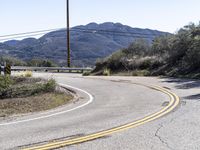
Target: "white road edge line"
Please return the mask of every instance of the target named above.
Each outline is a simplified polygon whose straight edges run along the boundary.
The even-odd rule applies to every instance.
[[[0,124],[0,126],[4,126],[16,124],[28,122],[38,120],[47,118],[63,114],[69,112],[73,111],[86,106],[93,102],[94,98],[90,93],[84,90],[68,85],[59,83],[59,85],[64,86],[62,87],[72,88],[72,89],[80,91],[88,95],[89,96],[89,100],[85,103],[77,107],[64,111],[48,115],[35,118],[23,120],[12,122],[11,122]]]

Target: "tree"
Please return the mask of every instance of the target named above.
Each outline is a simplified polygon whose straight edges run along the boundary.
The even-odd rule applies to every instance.
[[[148,41],[143,39],[137,39],[132,43],[131,43],[129,47],[123,50],[123,51],[127,56],[128,57],[130,58],[136,56],[136,55],[139,56],[143,56],[147,54],[150,48],[150,45]]]
[[[53,61],[41,59],[37,58],[38,59],[33,59],[28,62],[28,66],[41,67],[55,67],[58,65],[53,62]]]
[[[167,36],[163,36],[155,38],[153,41],[150,53],[150,55],[157,56],[169,55],[168,54],[169,50],[170,51],[172,43],[171,42],[174,36],[175,35],[165,35]]]
[[[27,65],[26,62],[23,61],[17,58],[9,56],[1,56],[0,59],[0,64],[3,65],[4,65],[5,62],[13,66],[23,66]]]

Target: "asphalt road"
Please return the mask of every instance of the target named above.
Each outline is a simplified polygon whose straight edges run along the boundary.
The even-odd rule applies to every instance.
[[[137,85],[132,83],[138,83],[154,85],[158,85],[169,89],[181,97],[181,104],[176,110],[165,116],[153,121],[137,127],[113,134],[91,141],[62,148],[62,149],[79,150],[108,150],[115,149],[130,150],[139,150],[143,149],[148,150],[165,150],[169,149],[180,150],[193,150],[200,149],[200,116],[199,118],[200,110],[199,81],[181,80],[163,78],[163,79],[154,78],[132,77],[83,77],[73,74],[48,74],[40,73],[34,75],[48,78],[53,77],[60,83],[70,85],[85,91],[75,90],[79,96],[79,100],[65,106],[49,111],[31,114],[4,119],[0,119],[0,149],[21,149],[38,145],[42,145],[54,141],[60,141],[78,137],[119,126],[142,118],[156,112],[165,107],[170,97],[163,93],[141,85]],[[90,97],[87,92],[93,96],[92,103]]]

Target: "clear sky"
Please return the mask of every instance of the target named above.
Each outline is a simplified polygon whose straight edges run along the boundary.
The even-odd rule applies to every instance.
[[[82,25],[92,22],[102,23],[105,22],[117,22],[134,27],[155,29],[159,30],[166,31],[173,33],[178,29],[183,26],[191,22],[198,23],[200,19],[200,0],[70,0],[70,14],[71,26]],[[61,28],[65,27],[66,21],[66,9],[65,4],[66,0],[0,0],[0,35],[1,35],[41,30],[56,28]]]

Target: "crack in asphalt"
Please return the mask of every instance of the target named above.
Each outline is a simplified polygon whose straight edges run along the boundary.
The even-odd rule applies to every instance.
[[[160,128],[159,126],[155,133],[155,137],[156,137],[160,140],[162,144],[166,146],[168,149],[173,150],[175,150],[173,148],[169,146],[169,144],[159,135],[159,131],[162,130],[160,129],[164,127],[163,124],[160,124]]]

